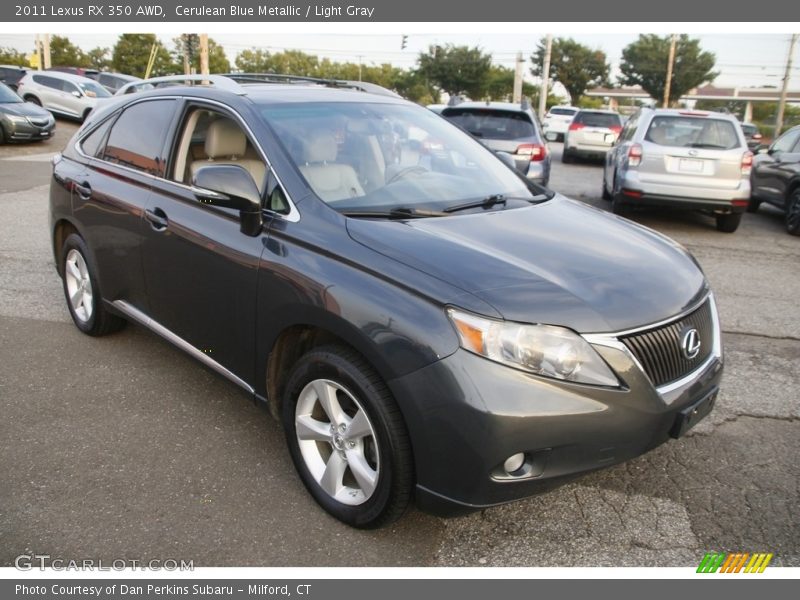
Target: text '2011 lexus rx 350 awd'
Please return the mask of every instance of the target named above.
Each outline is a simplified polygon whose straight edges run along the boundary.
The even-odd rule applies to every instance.
[[[581,473],[625,461],[687,431],[713,408],[722,372],[720,333],[714,298],[699,266],[682,247],[653,231],[544,189],[507,166],[508,161],[436,114],[367,83],[197,76],[197,85],[178,85],[112,99],[95,110],[54,163],[50,201],[52,248],[71,316],[79,330],[94,336],[112,332],[129,320],[153,330],[265,403],[284,426],[288,448],[301,479],[318,503],[339,519],[356,527],[377,527],[398,518],[413,499],[420,508],[438,514],[456,514],[527,497]]]

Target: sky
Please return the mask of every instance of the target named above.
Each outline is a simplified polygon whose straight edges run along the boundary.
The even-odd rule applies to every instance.
[[[232,64],[238,52],[253,47],[274,51],[297,49],[336,61],[362,62],[366,64],[390,63],[399,67],[413,67],[419,53],[432,44],[476,45],[492,54],[494,63],[514,68],[516,52],[521,51],[528,60],[546,30],[537,31],[537,24],[531,23],[529,33],[453,33],[451,28],[408,33],[407,48],[401,51],[401,34],[378,33],[324,32],[312,34],[303,32],[281,33],[232,32],[223,25],[216,25],[210,36],[223,46]],[[784,71],[790,35],[784,33],[691,33],[701,40],[701,47],[715,54],[720,75],[714,83],[723,87],[780,86]],[[617,74],[623,48],[638,37],[635,33],[599,33],[573,32],[568,24],[559,29],[550,28],[556,36],[571,37],[586,45],[603,50],[612,66],[612,80]],[[119,34],[66,32],[71,41],[85,50],[98,46],[113,47]],[[35,34],[13,34],[0,31],[0,46],[9,46],[29,53],[33,48]],[[800,43],[795,50],[791,89],[800,89]],[[171,40],[183,31],[177,28],[173,31],[158,33],[161,40],[171,49]],[[526,69],[526,80],[536,81],[528,72],[529,62]]]

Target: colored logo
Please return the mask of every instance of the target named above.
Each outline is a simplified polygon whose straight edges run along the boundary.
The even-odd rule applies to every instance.
[[[697,569],[696,573],[763,573],[773,557],[773,553],[735,553],[711,552],[705,554]]]

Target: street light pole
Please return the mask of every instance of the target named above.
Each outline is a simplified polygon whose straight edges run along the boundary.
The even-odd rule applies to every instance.
[[[798,34],[792,34],[791,38],[782,88],[776,119],[775,133],[774,136],[776,137],[780,135],[783,124],[784,115],[789,83],[793,60],[793,56],[796,43],[798,39]]]
[[[676,49],[676,35],[672,33],[670,44],[667,69],[664,92],[663,104],[663,108],[669,108],[670,102],[670,95],[673,72],[673,68]]]
[[[552,34],[546,34],[546,40],[545,53],[542,70],[542,78],[539,101],[538,114],[540,122],[544,119],[549,86],[549,77],[552,47]]]

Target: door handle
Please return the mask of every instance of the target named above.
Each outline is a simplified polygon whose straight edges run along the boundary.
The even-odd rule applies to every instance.
[[[150,222],[153,229],[160,231],[166,229],[168,225],[168,219],[166,214],[160,207],[153,210],[147,209],[145,211],[145,218]]]
[[[88,182],[79,183],[75,181],[73,181],[72,187],[78,194],[82,199],[87,200],[91,197],[92,189]]]

